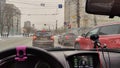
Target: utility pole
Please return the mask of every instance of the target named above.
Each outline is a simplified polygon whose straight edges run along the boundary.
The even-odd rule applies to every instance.
[[[57,29],[58,23],[57,25],[58,20],[56,20],[56,31],[57,33]]]
[[[17,26],[16,24],[17,30],[17,35],[19,32],[19,20],[17,18]]]
[[[70,13],[71,9],[71,6],[70,8],[71,4],[70,3],[71,1],[68,2],[69,8],[69,20],[68,24],[70,24],[71,20],[71,11]]]
[[[79,29],[80,25],[80,5],[79,0],[77,0],[77,26]]]
[[[98,25],[97,24],[96,16],[94,14],[94,26]]]
[[[49,29],[50,32],[51,30],[50,25],[48,25]]]
[[[32,24],[32,33],[36,32],[35,31],[35,24]]]

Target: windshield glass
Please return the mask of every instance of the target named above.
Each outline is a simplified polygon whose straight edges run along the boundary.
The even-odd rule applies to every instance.
[[[54,48],[58,47],[63,48],[73,48],[86,49],[90,49],[94,47],[94,44],[92,40],[90,40],[90,35],[94,34],[98,34],[100,37],[100,41],[102,44],[106,44],[108,48],[120,48],[120,42],[119,44],[120,38],[120,21],[119,17],[116,17],[110,20],[108,16],[104,16],[88,14],[85,12],[85,8],[86,0],[0,0],[0,50],[18,46],[23,45],[32,47],[45,48]]]

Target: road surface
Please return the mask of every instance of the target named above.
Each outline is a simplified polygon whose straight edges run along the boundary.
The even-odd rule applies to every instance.
[[[32,46],[32,38],[28,37],[11,37],[9,38],[2,38],[0,41],[0,50],[5,49],[12,47],[20,46],[21,45]]]
[[[14,37],[4,38],[0,38],[0,50],[3,50],[9,48],[18,46],[23,45],[28,46],[32,46],[32,37],[28,37],[16,36],[12,36]],[[57,38],[56,36],[55,38],[55,44],[54,42],[55,46],[53,47],[63,47],[61,48],[66,47],[67,47],[67,48],[71,46],[63,46],[59,44],[58,45]]]

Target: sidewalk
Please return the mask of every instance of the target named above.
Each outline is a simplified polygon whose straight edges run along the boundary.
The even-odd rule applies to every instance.
[[[9,35],[11,36],[7,36],[10,37],[23,37],[23,35]]]
[[[1,37],[0,35],[0,40],[5,40],[17,37],[24,37],[21,35],[11,35],[7,37]]]

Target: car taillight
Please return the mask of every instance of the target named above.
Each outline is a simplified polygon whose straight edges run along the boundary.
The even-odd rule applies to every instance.
[[[54,36],[51,36],[50,39],[53,40],[54,40]]]
[[[38,38],[35,36],[33,36],[33,40],[36,40]]]
[[[65,40],[66,38],[68,41],[69,37],[70,36],[65,36]]]

